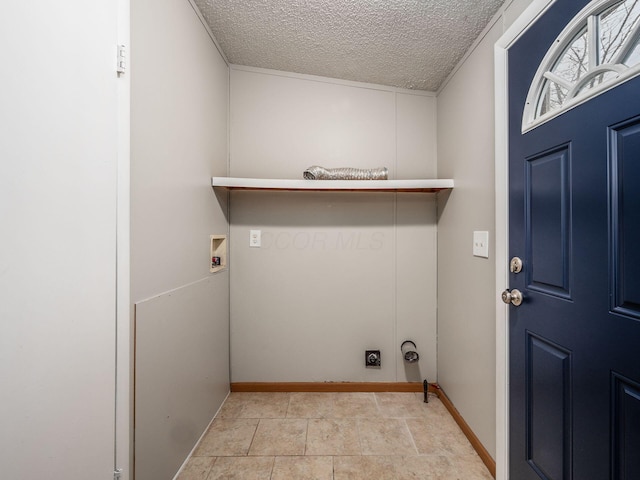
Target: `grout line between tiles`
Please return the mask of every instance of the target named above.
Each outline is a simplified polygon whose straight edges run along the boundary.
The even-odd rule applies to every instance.
[[[245,456],[249,456],[249,452],[250,452],[254,442],[255,438],[257,434],[257,431],[260,425],[261,420],[259,419],[258,418],[258,422],[254,431],[249,447]]]
[[[269,479],[271,480],[273,477],[273,473],[275,466],[275,461],[276,457],[274,456],[273,455],[272,461],[270,474]]]
[[[332,456],[332,480],[335,480],[335,456]]]
[[[372,393],[376,407],[376,411],[381,415],[382,415],[382,411],[379,404],[378,397],[376,393]]]
[[[289,408],[290,410],[292,396],[291,393],[288,393],[287,398],[287,407],[285,411],[284,418],[288,418]]]
[[[407,420],[405,417],[403,420],[406,428],[409,434],[410,439],[414,449],[415,449],[416,455],[420,455],[420,453],[418,449],[414,438],[410,428],[407,422]]]

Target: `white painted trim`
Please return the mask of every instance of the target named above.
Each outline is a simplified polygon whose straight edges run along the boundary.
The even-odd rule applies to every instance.
[[[495,247],[496,287],[495,291],[496,307],[496,480],[504,480],[508,478],[508,336],[507,330],[508,314],[506,307],[499,298],[501,292],[508,284],[507,266],[508,244],[508,151],[508,129],[507,50],[496,45],[494,50],[495,86],[495,179]]]
[[[396,190],[412,190],[419,191],[427,189],[448,189],[454,187],[454,181],[450,179],[418,179],[396,180],[309,180],[287,179],[266,179],[227,177],[212,177],[212,187],[272,190],[325,190],[329,191],[342,190],[350,191],[355,190],[364,190],[368,191],[375,190],[385,191]]]
[[[230,70],[242,71],[260,74],[277,76],[317,82],[333,84],[368,89],[420,96],[435,97],[438,95],[434,92],[422,90],[414,90],[395,87],[369,83],[359,82],[334,78],[290,72],[233,64],[229,64]]]
[[[130,480],[133,476],[131,469],[133,452],[132,437],[133,424],[132,419],[133,406],[132,397],[132,350],[130,288],[130,87],[131,68],[117,79],[118,99],[118,114],[116,210],[116,230],[115,234],[116,248],[116,360],[115,437],[115,448],[114,469],[122,469],[121,480]],[[118,44],[130,45],[130,0],[117,0],[118,14]]]
[[[508,287],[508,129],[508,49],[556,0],[533,0],[529,6],[513,24],[505,32],[494,47],[495,89],[495,203],[496,230],[495,241],[496,269],[496,436],[496,480],[508,480],[508,433],[509,429],[508,420],[508,377],[509,373],[508,354],[508,309],[500,299],[500,292]]]

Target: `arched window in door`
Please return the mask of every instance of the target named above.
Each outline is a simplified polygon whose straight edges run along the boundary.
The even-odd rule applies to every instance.
[[[640,74],[640,0],[594,0],[585,7],[567,26],[553,44],[539,66],[528,93],[522,123],[522,132],[528,131],[571,108],[635,76]]]

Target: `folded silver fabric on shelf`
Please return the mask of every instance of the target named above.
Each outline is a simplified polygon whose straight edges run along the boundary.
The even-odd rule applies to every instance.
[[[311,166],[304,171],[303,174],[304,179],[311,180],[388,180],[388,169],[385,167],[369,169],[349,168],[334,168],[330,169],[319,166]]]

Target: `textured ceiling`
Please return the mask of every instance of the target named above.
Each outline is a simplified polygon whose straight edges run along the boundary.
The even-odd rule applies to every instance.
[[[420,90],[436,91],[505,0],[195,0],[230,63]]]

